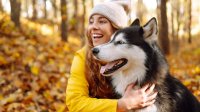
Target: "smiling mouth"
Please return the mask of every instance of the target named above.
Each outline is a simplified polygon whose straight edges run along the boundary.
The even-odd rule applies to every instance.
[[[100,73],[105,76],[110,76],[108,75],[116,71],[122,67],[127,64],[128,60],[124,58],[116,60],[115,61],[109,62],[103,66],[101,66]]]
[[[94,39],[101,38],[104,36],[101,34],[92,34],[92,36]]]

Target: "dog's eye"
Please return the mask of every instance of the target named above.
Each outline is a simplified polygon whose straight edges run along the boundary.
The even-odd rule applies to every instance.
[[[116,41],[115,44],[125,44],[125,42],[121,41]]]

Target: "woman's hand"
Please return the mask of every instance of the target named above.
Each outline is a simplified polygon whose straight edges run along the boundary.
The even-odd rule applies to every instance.
[[[117,110],[118,112],[122,112],[132,109],[137,109],[146,107],[152,105],[155,101],[156,95],[157,97],[157,92],[154,92],[154,90],[155,84],[151,85],[152,86],[148,85],[148,84],[139,89],[135,90],[133,90],[134,84],[130,84],[125,91],[125,92],[124,96],[120,99],[118,101],[118,105]]]

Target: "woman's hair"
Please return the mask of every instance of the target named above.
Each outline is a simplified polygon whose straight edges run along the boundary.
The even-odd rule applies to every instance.
[[[92,54],[91,48],[92,49],[94,47],[92,43],[92,38],[89,36],[88,31],[87,29],[86,31],[87,38],[86,49],[86,54],[85,71],[86,79],[87,79],[89,86],[89,93],[90,97],[99,98],[116,98],[116,94],[114,94],[111,82],[111,78],[110,77],[106,77],[100,74],[100,70],[101,64],[99,61],[95,60]]]

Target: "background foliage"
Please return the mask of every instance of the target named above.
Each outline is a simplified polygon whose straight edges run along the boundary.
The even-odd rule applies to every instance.
[[[84,45],[84,32],[87,22],[87,16],[92,6],[101,0],[85,0],[82,1],[78,0],[66,0],[66,7],[62,8],[60,0],[16,0],[21,3],[20,15],[18,15],[20,19],[20,26],[16,25],[15,20],[17,16],[12,19],[11,16],[10,3],[13,0],[2,0],[0,3],[0,112],[24,112],[28,111],[33,112],[62,112],[67,111],[65,104],[65,93],[67,85],[67,80],[69,77],[70,68],[74,53]],[[168,0],[166,3],[167,12],[168,34],[170,53],[166,55],[170,66],[170,72],[176,77],[181,80],[194,95],[200,100],[200,42],[199,23],[200,19],[195,15],[199,14],[200,8],[198,8],[197,1],[192,1],[193,6],[191,16],[191,25],[189,20],[190,14],[189,1],[183,0],[177,0],[178,4],[174,1]],[[145,23],[150,17],[155,16],[159,19],[160,12],[159,11],[159,0],[153,2],[156,4],[151,7],[146,0],[132,0],[131,6],[132,8],[130,21],[137,17],[140,18],[141,22]],[[62,24],[66,25],[64,33],[68,33],[62,38]],[[64,15],[61,14],[61,9],[64,10]],[[62,20],[65,20],[63,24]]]

